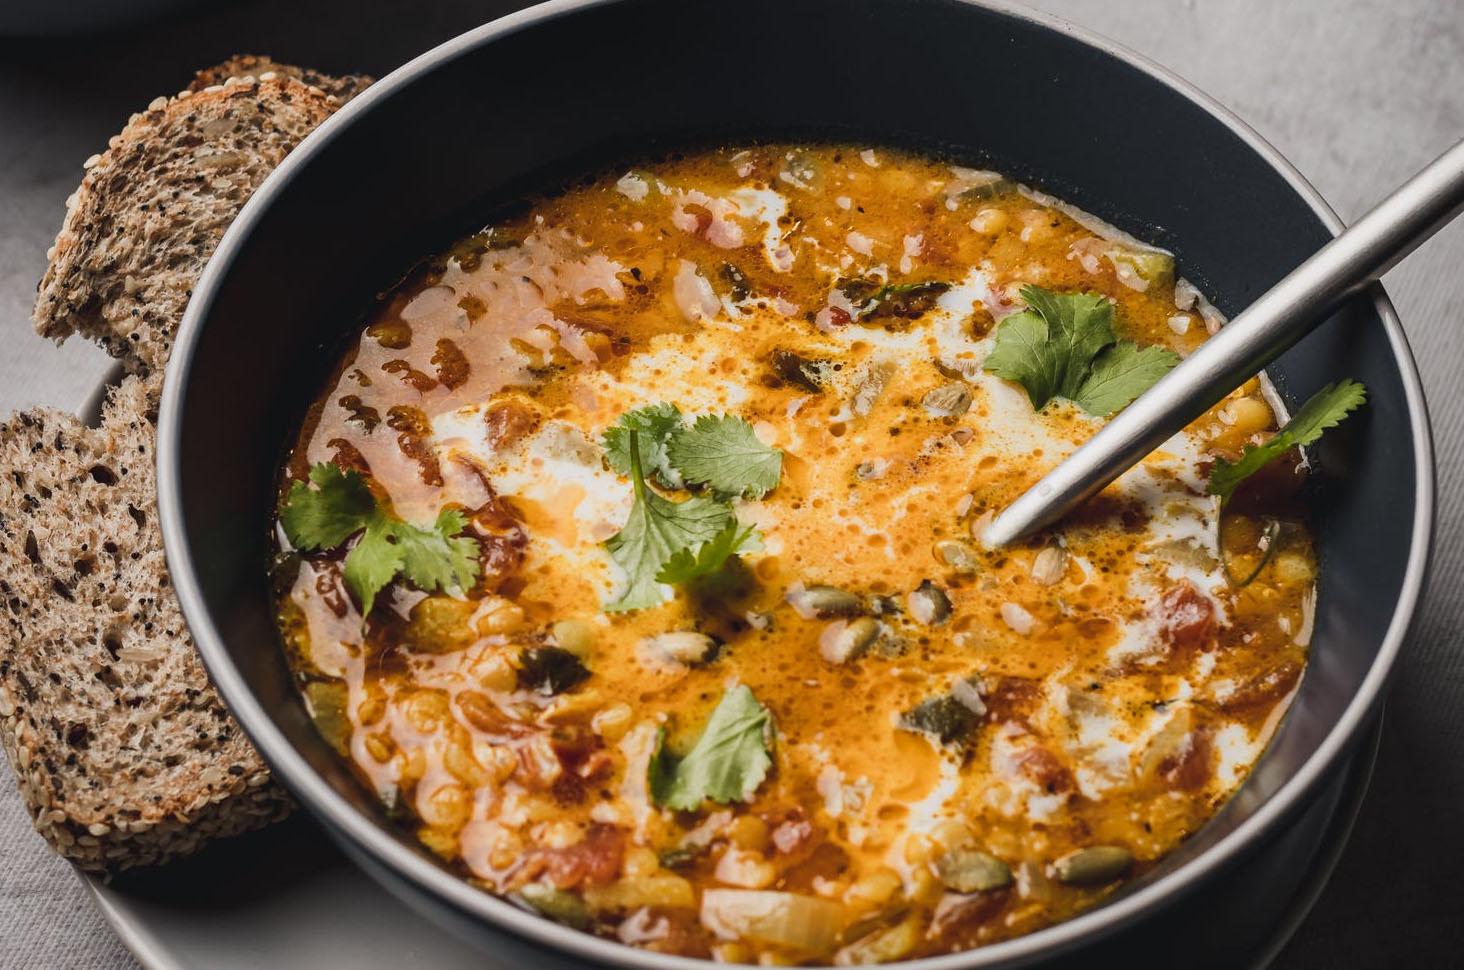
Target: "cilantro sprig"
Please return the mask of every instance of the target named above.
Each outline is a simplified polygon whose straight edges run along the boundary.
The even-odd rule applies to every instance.
[[[343,573],[346,584],[359,601],[363,618],[369,615],[379,592],[399,575],[423,590],[463,591],[470,587],[479,574],[478,543],[472,537],[460,536],[468,523],[460,510],[444,508],[430,527],[422,528],[383,511],[361,474],[342,470],[331,463],[318,463],[309,470],[309,480],[314,488],[299,480],[291,485],[280,511],[280,521],[291,544],[304,552],[338,548],[359,532],[360,537],[345,557]]]
[[[1366,401],[1366,389],[1360,382],[1345,379],[1334,384],[1329,384],[1307,401],[1287,423],[1268,441],[1260,446],[1246,445],[1237,461],[1231,462],[1223,458],[1217,459],[1212,468],[1207,489],[1209,494],[1219,496],[1223,504],[1228,503],[1238,486],[1265,466],[1292,448],[1309,445],[1318,440],[1324,431],[1337,425],[1350,413]]]
[[[1040,410],[1054,398],[1065,398],[1094,416],[1105,417],[1128,405],[1179,362],[1179,357],[1168,349],[1156,346],[1141,347],[1129,341],[1119,341],[1112,328],[1113,306],[1104,296],[1090,293],[1063,294],[1028,285],[1020,291],[1029,308],[1002,321],[996,332],[995,345],[983,369],[1023,385],[1034,408]]]
[[[604,544],[627,578],[624,590],[604,608],[614,612],[654,607],[665,600],[662,584],[682,584],[713,575],[737,555],[762,548],[755,528],[740,526],[729,500],[736,497],[762,497],[779,483],[783,453],[760,442],[749,422],[731,415],[704,415],[688,426],[674,404],[648,405],[625,414],[601,437],[609,466],[631,478],[635,497],[625,526]],[[704,490],[682,502],[655,493],[648,481],[653,476],[664,487]]]
[[[665,601],[657,576],[677,554],[709,543],[730,524],[736,526],[735,515],[729,506],[703,496],[695,496],[683,502],[675,502],[652,491],[644,479],[638,430],[630,430],[627,443],[634,494],[633,505],[625,526],[605,543],[612,558],[626,574],[627,584],[620,596],[605,606],[605,610],[615,612],[653,607]]]
[[[648,771],[649,788],[657,805],[683,811],[695,811],[707,799],[723,805],[733,801],[750,801],[772,765],[770,746],[773,728],[771,715],[746,685],[738,685],[725,692],[693,747],[682,757],[676,758],[664,748],[664,730],[660,735]]]

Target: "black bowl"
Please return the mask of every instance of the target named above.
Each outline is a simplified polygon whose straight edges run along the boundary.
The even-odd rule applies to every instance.
[[[284,161],[232,225],[198,285],[172,354],[161,414],[158,483],[167,555],[181,603],[208,667],[230,707],[283,781],[353,855],[411,902],[498,949],[549,967],[560,953],[633,967],[693,967],[701,962],[636,951],[537,919],[460,881],[390,823],[312,728],[278,646],[266,576],[275,473],[285,444],[373,298],[420,258],[479,226],[505,200],[608,162],[683,146],[743,140],[818,137],[940,150],[1017,176],[1178,254],[1182,272],[1233,314],[1339,231],[1340,222],[1310,186],[1250,129],[1184,82],[1108,42],[1021,10],[949,0],[739,0],[552,2],[489,24],[417,58],[350,103]],[[1027,966],[1124,930],[1194,906],[1195,892],[1225,879],[1252,910],[1279,904],[1276,889],[1301,876],[1287,867],[1314,839],[1318,804],[1376,707],[1422,590],[1433,518],[1433,471],[1427,419],[1417,373],[1392,307],[1378,287],[1341,310],[1270,369],[1277,386],[1293,403],[1343,375],[1366,382],[1371,404],[1322,447],[1312,488],[1322,568],[1312,661],[1291,712],[1247,784],[1216,818],[1157,869],[1096,910],[1028,937],[923,963],[930,967]]]

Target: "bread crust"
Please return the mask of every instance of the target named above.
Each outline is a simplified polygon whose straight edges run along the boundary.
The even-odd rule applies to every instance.
[[[219,84],[155,100],[146,111],[134,115],[104,152],[87,160],[82,184],[68,200],[63,226],[48,256],[50,263],[40,284],[33,319],[38,332],[59,342],[76,333],[95,339],[156,389],[193,286],[224,232],[253,191],[297,143],[340,105],[335,97],[292,77],[274,74],[267,78],[231,77]]]
[[[278,62],[265,55],[238,54],[221,63],[197,72],[188,90],[198,92],[214,85],[222,84],[230,78],[259,77],[272,73],[292,77],[335,97],[343,104],[361,92],[372,83],[372,78],[362,74],[330,75],[308,68]]]

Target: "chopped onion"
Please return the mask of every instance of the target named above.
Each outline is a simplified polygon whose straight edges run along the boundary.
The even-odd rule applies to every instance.
[[[648,196],[650,187],[645,179],[635,172],[628,172],[615,182],[615,187],[618,192],[632,201],[642,201]]]
[[[1051,586],[1061,581],[1066,572],[1067,554],[1062,548],[1055,546],[1047,546],[1041,550],[1034,559],[1030,569],[1031,578],[1041,586]]]
[[[987,708],[981,695],[981,691],[977,683],[972,682],[974,678],[962,678],[957,680],[952,684],[950,695],[963,706],[979,717],[986,714]]]
[[[1000,608],[1000,614],[1007,626],[1017,633],[1024,636],[1030,634],[1035,626],[1035,620],[1029,612],[1019,605],[1011,602],[1004,602]]]
[[[846,921],[843,906],[831,901],[793,893],[761,890],[710,889],[703,892],[700,916],[702,925],[720,938],[732,940],[742,938],[757,943],[784,947],[805,954],[825,953],[835,945]]]
[[[720,305],[710,284],[699,272],[695,264],[687,260],[681,260],[673,282],[673,295],[678,308],[688,322],[695,322],[715,316]]]

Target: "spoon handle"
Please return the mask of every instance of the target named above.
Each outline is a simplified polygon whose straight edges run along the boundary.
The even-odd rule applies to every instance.
[[[1095,494],[1255,374],[1321,322],[1342,300],[1375,280],[1464,210],[1464,143],[1460,141],[1271,288],[1214,335],[997,516],[982,537],[989,546],[1000,546],[1059,520],[1081,502]]]

